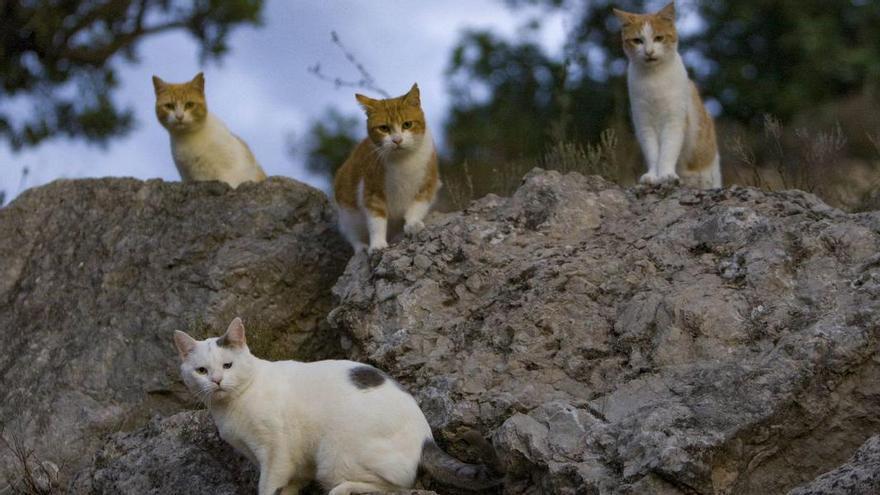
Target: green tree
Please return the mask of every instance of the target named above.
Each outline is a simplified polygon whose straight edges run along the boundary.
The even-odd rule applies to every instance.
[[[290,154],[296,156],[304,156],[306,168],[311,172],[331,177],[344,162],[355,146],[362,138],[357,137],[365,134],[365,119],[360,116],[345,114],[334,108],[330,108],[324,112],[323,116],[312,122],[309,129],[301,143],[292,147]]]
[[[48,0],[16,1],[0,0],[0,101],[23,96],[34,102],[30,112],[14,111],[7,105],[0,108],[0,138],[5,139],[16,149],[59,135],[101,142],[130,130],[133,118],[131,109],[118,108],[112,97],[118,83],[116,64],[121,58],[134,63],[137,59],[136,45],[146,37],[171,30],[185,30],[199,42],[203,58],[217,58],[227,51],[226,39],[233,28],[244,23],[257,24],[264,0]]]
[[[602,130],[625,121],[625,85],[622,77],[624,70],[616,23],[612,20],[610,1],[597,1],[579,5],[561,0],[509,0],[509,4],[515,9],[529,4],[578,13],[560,55],[552,56],[540,47],[532,33],[540,27],[540,18],[529,20],[522,28],[516,40],[506,40],[488,31],[466,32],[453,51],[447,73],[452,101],[452,109],[445,127],[452,162],[470,161],[471,165],[498,164],[514,159],[541,156],[553,142],[566,141],[586,142],[597,139]],[[643,8],[644,2],[628,0],[614,4],[634,11]]]
[[[447,143],[454,162],[469,161],[472,169],[486,163],[493,168],[513,159],[540,156],[554,141],[595,142],[603,128],[628,129],[629,111],[625,80],[626,58],[620,46],[619,24],[612,14],[612,6],[637,13],[662,7],[665,0],[597,0],[586,2],[571,0],[505,0],[510,7],[525,12],[539,10],[514,39],[505,39],[488,32],[465,32],[451,56],[447,77],[454,106],[446,123]],[[863,92],[879,96],[880,65],[880,2],[859,0],[749,0],[701,2],[693,0],[677,2],[682,33],[680,48],[693,76],[708,100],[718,102],[722,117],[749,124],[761,122],[766,113],[788,120],[803,110],[835,102],[846,95]],[[540,25],[544,11],[560,12],[568,18],[565,46],[552,56],[538,46],[528,27]]]
[[[694,47],[707,61],[710,71],[703,81],[708,92],[718,97],[725,115],[745,122],[755,120],[768,113],[788,120],[799,111],[865,90],[877,97],[880,80],[880,2],[861,0],[750,0],[746,1],[698,2],[697,12],[707,25],[693,40]]]

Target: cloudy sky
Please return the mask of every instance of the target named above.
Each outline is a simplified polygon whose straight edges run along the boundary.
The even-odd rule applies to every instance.
[[[289,136],[303,136],[311,122],[332,105],[347,113],[359,113],[351,88],[336,89],[308,72],[308,67],[320,61],[325,73],[356,79],[357,73],[331,41],[330,32],[335,30],[375,77],[379,85],[394,95],[405,93],[413,82],[418,82],[430,124],[436,129],[440,127],[448,102],[443,75],[451,49],[465,28],[487,28],[515,37],[526,13],[509,11],[501,0],[450,0],[422,2],[407,0],[268,0],[262,28],[239,28],[230,38],[231,53],[219,62],[200,67],[196,45],[182,32],[147,39],[139,48],[140,64],[119,66],[122,86],[116,100],[135,109],[137,124],[134,131],[105,148],[60,138],[19,153],[12,153],[4,143],[0,143],[0,190],[14,197],[22,186],[22,167],[30,169],[23,187],[33,187],[60,178],[117,176],[179,180],[170,153],[167,133],[156,121],[153,113],[154,95],[150,77],[153,73],[172,83],[188,80],[201,70],[205,71],[208,107],[249,143],[268,174],[292,177],[324,188],[320,178],[308,174],[286,151]],[[546,47],[560,47],[563,31],[562,20],[550,18],[540,36]]]

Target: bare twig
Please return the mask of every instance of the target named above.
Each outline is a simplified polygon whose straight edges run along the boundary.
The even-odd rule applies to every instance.
[[[9,441],[4,434],[0,431],[0,445],[11,453],[15,463],[16,472],[8,474],[6,481],[12,493],[18,495],[49,495],[56,492],[59,468],[51,462],[38,462],[32,450],[25,445],[24,441],[13,434]]]
[[[382,88],[378,86],[375,79],[370,73],[351,51],[345,46],[338,35],[335,31],[331,31],[331,37],[332,41],[342,52],[347,61],[355,67],[360,75],[360,79],[356,80],[347,80],[337,76],[330,76],[324,73],[320,61],[312,65],[307,70],[321,80],[332,83],[338,89],[343,87],[364,89],[373,91],[381,95],[386,98],[390,98],[390,94]]]
[[[866,133],[868,140],[872,143],[876,150],[879,158],[880,158],[880,130],[875,134],[871,134],[870,132]]]

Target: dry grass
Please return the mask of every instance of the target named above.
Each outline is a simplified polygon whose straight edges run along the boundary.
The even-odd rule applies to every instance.
[[[876,204],[880,189],[880,133],[866,133],[867,139],[877,151],[875,159],[855,156],[850,147],[850,140],[839,123],[817,128],[802,126],[789,129],[774,117],[767,115],[760,130],[740,129],[728,131],[722,162],[725,176],[725,183],[752,186],[771,191],[798,189],[816,194],[830,205],[850,211],[860,211],[875,208],[867,204],[868,198],[874,198]]]
[[[586,175],[598,175],[615,182],[620,182],[622,174],[619,167],[618,152],[619,141],[617,133],[612,129],[606,129],[601,135],[598,143],[589,143],[585,146],[577,143],[562,141],[554,143],[538,160],[525,158],[510,161],[502,166],[473,165],[466,162],[458,167],[446,167],[443,171],[444,186],[440,209],[447,211],[455,211],[463,209],[473,200],[491,193],[502,196],[510,196],[521,184],[523,176],[535,167],[567,173],[576,172]]]
[[[829,165],[839,160],[848,142],[839,124],[828,130],[811,131],[805,128],[798,128],[788,135],[784,126],[778,119],[770,115],[764,115],[762,138],[756,144],[749,144],[742,135],[735,135],[728,144],[731,155],[738,161],[738,165],[747,169],[754,185],[769,190],[801,189],[805,191],[818,193],[828,177]],[[756,153],[755,146],[760,150],[760,154]]]
[[[7,434],[0,432],[0,447],[11,454],[13,465],[9,467],[4,480],[8,486],[1,494],[6,495],[49,495],[61,493],[58,481],[59,467],[48,461],[39,461],[32,450],[26,444],[18,435],[10,434],[7,438]]]

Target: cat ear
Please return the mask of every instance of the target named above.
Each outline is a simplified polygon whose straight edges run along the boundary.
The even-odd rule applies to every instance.
[[[246,345],[245,330],[242,320],[237,316],[230,324],[225,334],[217,340],[217,345],[220,347],[243,347]]]
[[[635,23],[635,15],[615,8],[613,10],[614,15],[619,19],[624,26],[626,26]]]
[[[205,83],[204,76],[203,72],[199,72],[190,82],[189,84],[193,86],[200,91],[204,92]]]
[[[174,341],[180,356],[181,360],[184,360],[195,347],[197,343],[197,341],[183,331],[177,330],[174,334]]]
[[[420,106],[420,91],[417,83],[414,83],[408,93],[403,98],[405,102],[413,106]]]
[[[671,2],[658,12],[657,15],[661,18],[674,22],[676,13],[674,0],[673,2]]]
[[[368,97],[361,94],[356,94],[355,97],[363,109],[368,113],[376,109],[377,100]]]
[[[152,79],[152,80],[154,88],[156,94],[160,93],[165,88],[166,84],[162,79],[154,75],[153,74]]]

